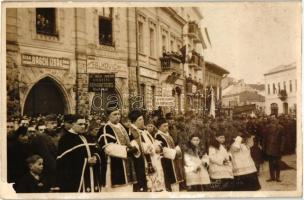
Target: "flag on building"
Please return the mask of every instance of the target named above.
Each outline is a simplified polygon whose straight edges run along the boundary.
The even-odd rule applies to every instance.
[[[210,111],[209,115],[211,116],[211,114],[214,118],[215,116],[215,106],[214,91],[212,87],[211,88],[211,98]]]
[[[207,28],[205,26],[205,33],[207,37],[209,43],[212,48],[212,46],[211,42]]]
[[[186,45],[184,45],[180,50],[180,51],[182,55],[182,60],[181,60],[183,64],[186,62]]]

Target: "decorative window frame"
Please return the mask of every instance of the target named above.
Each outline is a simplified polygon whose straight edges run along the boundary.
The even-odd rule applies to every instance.
[[[155,59],[156,59],[157,53],[157,47],[158,49],[157,45],[158,47],[157,42],[158,41],[157,34],[157,29],[156,22],[150,18],[148,20],[149,27],[148,25],[149,29],[149,48],[151,49],[151,43],[150,45],[151,40],[150,29],[153,29],[154,31],[154,47],[153,54],[152,56],[150,51],[151,51],[150,49],[149,51],[149,57]]]
[[[55,29],[57,33],[57,35],[55,36],[37,33],[36,26],[36,8],[31,8],[30,10],[29,8],[30,20],[30,30],[33,41],[34,40],[46,41],[51,42],[62,43],[62,38],[64,38],[64,13],[62,10],[62,8],[55,8],[55,16],[56,24]]]
[[[138,53],[144,56],[146,56],[146,54],[150,54],[149,52],[147,53],[146,45],[144,45],[148,43],[147,42],[145,38],[146,35],[150,35],[149,34],[146,27],[147,26],[146,21],[147,23],[147,16],[143,13],[139,11],[137,11],[137,23],[136,21],[137,30],[136,37],[138,38],[137,42],[138,40]],[[142,23],[143,27],[142,34],[143,44],[143,48],[141,52],[139,49],[139,45],[140,47],[139,40],[139,23]]]
[[[161,31],[160,30],[161,40],[161,52],[163,52],[162,46],[163,48],[162,38],[164,34],[166,37],[166,51],[168,51],[170,44],[169,32],[167,28],[161,25],[160,29]]]
[[[101,44],[99,40],[99,20],[100,16],[103,16],[100,9],[104,8],[102,7],[98,8],[93,8],[93,19],[95,27],[94,26],[95,34],[94,32],[95,38],[95,43],[97,47],[97,49],[100,49],[110,51],[115,51],[116,49],[116,26],[115,28],[116,23],[117,13],[117,9],[114,7],[110,7],[113,9],[112,12],[112,45],[109,45]]]

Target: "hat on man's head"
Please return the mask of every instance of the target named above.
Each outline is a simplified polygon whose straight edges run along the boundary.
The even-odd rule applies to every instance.
[[[118,111],[120,110],[119,105],[117,101],[112,101],[107,103],[105,111],[106,111],[106,115],[108,116],[113,112]]]
[[[143,116],[143,113],[139,110],[133,110],[129,113],[128,118],[130,119],[131,123],[134,123],[139,117]]]
[[[45,121],[57,121],[57,116],[54,114],[50,114],[51,115],[47,115],[45,118]]]
[[[173,118],[173,113],[169,112],[170,113],[166,113],[165,118],[168,120],[172,120]]]
[[[168,123],[166,119],[164,118],[159,118],[157,121],[156,125],[158,129],[162,124],[167,123]]]
[[[241,137],[245,139],[247,139],[251,137],[252,136],[249,132],[245,131],[241,133]]]
[[[64,116],[64,122],[67,123],[73,123],[74,120],[75,122],[75,115],[69,114],[65,115]]]
[[[156,117],[161,118],[162,116],[162,114],[160,110],[156,110],[152,111],[152,112],[151,116],[154,117]]]
[[[22,135],[22,136],[26,135],[28,128],[24,126],[20,126],[16,131],[15,133],[17,137],[18,136]]]
[[[153,124],[155,127],[155,123],[151,118],[147,118],[149,119],[145,120],[145,124],[148,125],[149,124]]]
[[[85,117],[81,115],[75,114],[77,115],[65,115],[64,118],[64,122],[71,123],[77,122],[78,119],[85,119]]]
[[[225,136],[225,127],[221,126],[217,126],[216,130],[215,131],[215,136],[217,137],[221,136]]]

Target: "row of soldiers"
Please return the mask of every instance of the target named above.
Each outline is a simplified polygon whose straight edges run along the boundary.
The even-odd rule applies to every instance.
[[[86,118],[76,115],[57,116],[51,115],[46,117],[40,116],[35,119],[20,119],[18,127],[13,127],[14,123],[8,122],[8,182],[15,182],[14,188],[18,192],[88,192],[111,191],[170,191],[189,190],[193,191],[210,190],[237,190],[241,188],[245,190],[255,190],[259,188],[256,176],[250,176],[250,180],[255,180],[254,189],[242,186],[234,187],[224,187],[224,181],[219,181],[209,175],[212,164],[209,151],[215,140],[225,136],[221,145],[228,150],[235,144],[236,138],[242,138],[245,142],[249,138],[255,138],[249,149],[255,165],[250,174],[255,173],[254,169],[259,169],[259,164],[266,158],[270,161],[270,181],[280,181],[277,164],[282,154],[295,152],[295,120],[285,116],[280,118],[268,117],[258,119],[245,117],[233,120],[222,118],[200,118],[192,113],[188,113],[184,116],[173,116],[170,112],[164,116],[158,112],[148,116],[139,111],[131,111],[128,116],[121,117],[120,109],[106,109],[107,121],[97,117]],[[199,166],[195,166],[195,173],[201,174],[201,180],[197,181],[193,173],[193,169],[188,167],[192,162],[194,157],[198,157]],[[229,172],[229,178],[233,178],[232,165],[235,161],[228,155],[226,168]],[[194,147],[197,140],[200,142]]]

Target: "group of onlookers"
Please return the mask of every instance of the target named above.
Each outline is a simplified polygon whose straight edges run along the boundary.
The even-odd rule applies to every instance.
[[[190,112],[183,115],[163,114],[157,111],[148,114],[138,110],[134,110],[123,116],[118,108],[106,109],[106,120],[98,116],[62,115],[52,115],[32,117],[22,117],[18,119],[9,119],[7,124],[8,170],[8,182],[14,183],[14,189],[18,192],[94,192],[123,191],[132,192],[191,191],[255,191],[261,188],[258,177],[260,165],[264,160],[269,160],[270,176],[269,181],[275,181],[280,182],[280,160],[282,155],[295,152],[296,142],[296,120],[289,116],[264,116],[256,118],[245,116],[233,119],[208,117],[204,118]]]

